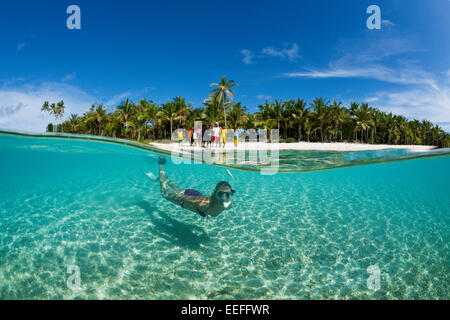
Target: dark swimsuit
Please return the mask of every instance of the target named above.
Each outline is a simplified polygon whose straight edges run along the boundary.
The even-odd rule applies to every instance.
[[[191,189],[185,189],[184,191],[184,195],[187,196],[199,197],[203,195],[199,192],[199,191]],[[206,214],[201,211],[201,210],[197,208],[197,210],[196,208],[198,214],[203,217],[206,217]],[[184,208],[184,201],[181,202],[181,207]]]

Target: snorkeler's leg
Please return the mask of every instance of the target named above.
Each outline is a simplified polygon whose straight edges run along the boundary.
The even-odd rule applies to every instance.
[[[163,156],[159,156],[159,169],[160,177],[159,175],[160,186],[160,190],[163,196],[166,198],[170,195],[169,194],[173,193],[174,191],[178,193],[181,190],[178,185],[174,182],[168,179],[165,171],[164,166],[166,164],[167,160]]]
[[[168,192],[167,184],[168,180],[164,169],[164,165],[165,165],[167,161],[165,157],[161,156],[160,156],[158,160],[159,166],[159,171],[160,191],[161,193],[166,199]]]
[[[160,156],[158,160],[159,166],[159,181],[162,183],[166,181],[167,179],[166,174],[164,169],[164,165],[165,165],[167,161],[165,157],[161,156]]]

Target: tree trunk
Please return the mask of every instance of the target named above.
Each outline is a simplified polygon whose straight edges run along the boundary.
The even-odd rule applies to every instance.
[[[301,139],[301,121],[299,124],[298,140],[300,143]]]
[[[224,116],[225,128],[227,128],[227,123],[226,112],[224,103],[222,103],[223,105]]]
[[[321,142],[323,142],[324,141],[323,136],[323,130],[322,126],[323,128],[323,124],[322,121],[320,126],[321,138]]]
[[[335,129],[335,142],[337,142],[338,128],[338,122],[336,122]]]

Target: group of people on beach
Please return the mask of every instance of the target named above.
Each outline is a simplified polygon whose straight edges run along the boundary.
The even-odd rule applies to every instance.
[[[199,127],[197,128],[190,128],[187,130],[188,134],[188,141],[190,146],[201,147],[205,148],[212,147],[220,147],[225,148],[227,141],[227,137],[230,136],[228,129],[225,127],[220,126],[218,122],[213,125],[209,125],[205,127],[205,130]],[[240,129],[232,130],[233,134],[234,146],[237,146],[238,144],[240,134],[245,133],[245,129]],[[177,129],[178,139],[178,143],[180,147],[183,142],[185,138],[182,129]]]

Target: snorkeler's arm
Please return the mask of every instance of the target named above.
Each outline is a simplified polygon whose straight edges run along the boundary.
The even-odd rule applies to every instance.
[[[170,187],[176,191],[180,191],[181,190],[179,186],[174,182],[170,180],[168,180],[167,183]]]

